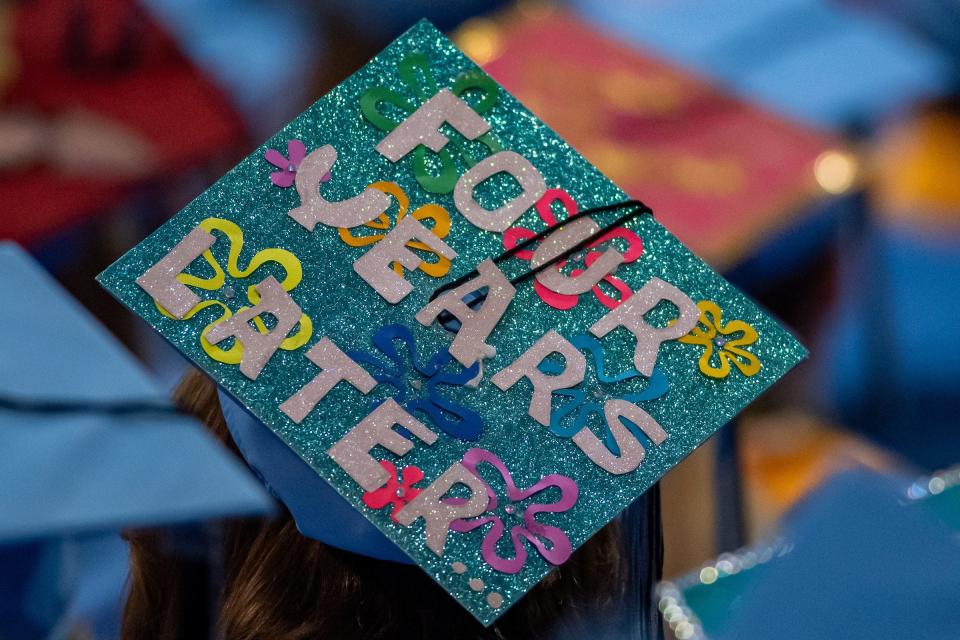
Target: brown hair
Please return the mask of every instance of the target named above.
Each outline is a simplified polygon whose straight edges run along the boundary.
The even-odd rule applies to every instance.
[[[579,549],[564,566],[557,568],[501,618],[495,626],[486,630],[418,567],[380,561],[336,549],[300,535],[290,514],[283,510],[281,517],[230,521],[222,527],[222,571],[215,611],[211,612],[218,636],[233,640],[264,640],[432,638],[458,639],[576,637],[588,632],[589,621],[606,618],[620,600],[626,569],[621,559],[618,527],[612,522]],[[196,592],[203,593],[207,585],[190,585],[191,562],[166,548],[162,534],[149,530],[128,531],[131,553],[130,590],[124,613],[122,636],[124,640],[169,640],[207,635],[206,623],[187,614]],[[209,430],[238,455],[221,412],[214,383],[195,370],[186,376],[175,393],[179,405],[202,420]]]

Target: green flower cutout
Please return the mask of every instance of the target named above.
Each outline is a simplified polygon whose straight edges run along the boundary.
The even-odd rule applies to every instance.
[[[405,56],[398,64],[398,76],[413,97],[408,97],[386,86],[372,87],[362,94],[359,103],[362,114],[368,121],[386,134],[395,128],[424,102],[437,93],[439,89],[428,58],[425,54],[417,52]],[[462,172],[473,166],[483,158],[476,158],[467,148],[466,141],[452,137],[450,143],[437,154],[423,145],[417,147],[413,155],[413,167],[415,178],[425,191],[436,194],[447,194],[452,192]],[[457,75],[451,93],[468,101],[467,95],[478,94],[478,99],[470,106],[482,116],[499,102],[499,88],[493,80],[478,70],[469,70]],[[490,132],[477,138],[492,154],[502,150],[502,145]]]

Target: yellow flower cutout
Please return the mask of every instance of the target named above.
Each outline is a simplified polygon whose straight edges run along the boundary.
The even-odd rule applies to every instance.
[[[394,182],[378,181],[367,186],[392,196],[396,200],[399,209],[395,219],[391,219],[386,212],[362,226],[382,232],[358,236],[353,235],[349,228],[337,228],[342,241],[350,246],[357,247],[371,245],[383,239],[391,228],[406,216],[409,208],[409,198],[402,188]],[[426,204],[411,212],[412,217],[421,222],[428,219],[433,221],[432,227],[427,227],[440,239],[446,238],[451,228],[450,214],[442,207],[436,204]],[[438,256],[436,262],[422,262],[418,268],[431,277],[438,278],[445,276],[450,270],[451,260],[439,255],[427,245],[418,241],[410,240],[405,246]],[[403,267],[395,261],[391,267],[399,275],[403,276]]]
[[[260,267],[269,262],[277,263],[285,270],[285,276],[280,283],[284,291],[292,291],[302,281],[302,267],[299,259],[291,252],[278,248],[263,249],[255,254],[245,269],[241,269],[238,264],[240,254],[244,244],[243,233],[239,226],[228,220],[210,217],[202,221],[199,226],[208,232],[219,231],[226,236],[230,244],[227,266],[227,271],[232,278],[241,279],[249,277]],[[206,326],[200,334],[200,344],[206,354],[216,361],[228,364],[240,364],[243,354],[243,345],[235,339],[229,348],[224,349],[207,341],[206,336],[215,325],[250,307],[242,306],[234,312],[223,302],[211,299],[202,301],[188,311],[182,320],[188,320],[204,309],[214,306],[220,307],[223,312],[220,317]],[[222,295],[229,300],[237,295],[231,288],[225,287],[226,279],[224,270],[209,249],[201,255],[214,272],[213,276],[203,278],[185,273],[178,274],[177,280],[185,285],[209,291],[224,290]],[[304,313],[300,319],[297,332],[281,341],[280,349],[295,350],[307,343],[312,335],[312,320]],[[249,285],[246,294],[251,306],[259,303],[260,297],[255,285]],[[260,332],[265,334],[269,331],[261,318],[257,317],[252,321]],[[159,311],[168,318],[175,318],[159,305],[156,305]]]
[[[731,362],[746,376],[754,376],[761,370],[761,363],[757,357],[742,347],[756,343],[759,334],[752,326],[741,320],[736,320],[723,324],[721,308],[712,301],[702,300],[697,305],[701,312],[698,324],[689,334],[678,339],[681,343],[701,345],[706,348],[699,360],[699,369],[705,375],[718,379],[727,377],[731,370]],[[714,366],[712,360],[716,350],[718,366]],[[739,337],[729,337],[739,333]]]

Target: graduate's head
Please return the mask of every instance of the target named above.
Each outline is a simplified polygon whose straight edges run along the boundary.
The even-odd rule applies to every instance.
[[[608,619],[623,596],[627,566],[621,555],[620,531],[615,521],[600,531],[505,614],[494,627],[484,628],[416,565],[380,559],[344,550],[302,534],[289,510],[280,503],[277,517],[232,521],[223,525],[215,550],[222,562],[216,587],[203,581],[212,578],[204,556],[185,557],[181,545],[170,544],[169,537],[147,530],[128,532],[132,560],[131,589],[124,616],[124,639],[145,640],[206,634],[199,604],[213,592],[213,621],[224,638],[285,640],[323,638],[546,638],[575,637],[599,619]],[[229,429],[215,384],[199,372],[190,372],[175,393],[182,408],[198,417],[217,438],[240,457],[240,450]]]

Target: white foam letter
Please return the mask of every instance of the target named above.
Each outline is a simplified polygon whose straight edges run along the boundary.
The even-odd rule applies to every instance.
[[[385,299],[392,304],[398,303],[413,290],[413,286],[404,278],[396,274],[391,267],[392,262],[398,262],[408,270],[415,270],[423,261],[405,245],[412,240],[417,240],[429,246],[436,254],[451,259],[457,257],[455,251],[412,216],[406,216],[380,241],[354,262],[353,267],[356,273]]]
[[[135,281],[143,289],[164,309],[178,319],[182,319],[201,299],[185,285],[176,280],[176,276],[214,244],[215,237],[200,227],[196,227],[160,260]]]
[[[456,462],[424,490],[406,505],[396,516],[399,523],[404,526],[410,526],[417,518],[424,517],[426,545],[437,555],[442,555],[450,525],[454,520],[476,516],[485,510],[489,501],[486,486],[460,463]],[[466,502],[455,504],[443,501],[442,497],[456,484],[466,485],[472,494]]]
[[[527,210],[537,202],[546,191],[546,184],[542,175],[526,158],[513,151],[500,151],[480,161],[461,176],[457,182],[454,191],[454,201],[457,208],[474,226],[488,231],[503,232]],[[509,173],[520,185],[522,192],[516,197],[495,210],[487,210],[474,199],[474,190],[480,183],[501,172]]]
[[[672,285],[659,278],[654,277],[624,302],[601,318],[589,330],[598,337],[602,337],[619,326],[627,328],[636,337],[636,346],[634,356],[634,366],[639,372],[648,377],[652,375],[660,344],[683,336],[690,332],[696,325],[700,316],[700,310],[691,298]],[[660,328],[654,327],[645,322],[644,315],[664,300],[671,302],[679,309],[679,316],[673,324]]]
[[[377,151],[392,162],[397,162],[421,144],[426,146],[435,152],[439,152],[450,140],[438,130],[446,122],[468,139],[473,140],[489,131],[491,126],[464,101],[455,95],[448,89],[442,89],[418,108],[383,139],[376,147]]]
[[[384,485],[389,478],[389,473],[380,466],[379,462],[370,455],[370,450],[379,444],[400,457],[409,452],[414,446],[413,442],[392,430],[395,425],[403,426],[425,443],[432,444],[437,440],[437,435],[407,412],[394,399],[389,398],[356,425],[328,450],[328,455],[355,481],[366,491],[372,491]]]
[[[586,367],[586,360],[576,347],[552,328],[511,364],[496,374],[491,380],[501,391],[511,387],[524,377],[528,378],[533,387],[533,391],[528,411],[530,416],[545,426],[550,425],[551,397],[554,390],[572,387],[583,380]],[[560,353],[565,359],[564,371],[556,375],[548,375],[539,370],[538,365],[554,352]]]
[[[620,452],[619,456],[613,454],[601,440],[586,426],[573,436],[572,440],[595,464],[612,474],[620,475],[635,470],[645,457],[645,450],[643,446],[621,421],[621,417],[628,419],[639,427],[655,444],[659,445],[667,438],[667,434],[655,420],[639,407],[623,399],[611,399],[604,404],[604,416]]]
[[[255,379],[289,333],[298,322],[302,314],[301,309],[273,276],[269,276],[255,287],[262,298],[255,306],[244,310],[217,324],[208,333],[206,338],[210,344],[217,344],[233,336],[244,348],[239,370],[248,378]],[[276,320],[275,326],[265,334],[251,327],[249,322],[262,314],[271,314]]]
[[[334,146],[326,145],[309,153],[296,170],[295,185],[302,205],[289,211],[288,215],[309,231],[313,230],[317,222],[332,227],[352,228],[369,222],[387,210],[391,203],[390,196],[380,191],[368,187],[361,194],[340,202],[329,202],[320,195],[319,188],[320,178],[331,170],[338,156]]]
[[[563,274],[557,266],[551,266],[538,273],[536,277],[539,282],[556,293],[567,295],[576,295],[588,292],[607,275],[615,271],[623,260],[623,256],[613,248],[609,248],[580,274],[571,277]],[[564,225],[546,237],[534,253],[531,262],[531,267],[535,268],[550,261],[567,250],[575,246],[582,241],[595,235],[601,230],[598,224],[589,218],[581,218]]]
[[[320,373],[288,399],[279,407],[290,419],[299,424],[319,402],[327,394],[341,381],[346,381],[365,394],[369,393],[377,384],[374,378],[348,356],[325,336],[306,353],[306,357],[321,369]]]
[[[470,367],[486,353],[489,353],[489,346],[485,341],[504,314],[515,294],[515,289],[491,259],[487,258],[477,266],[477,270],[480,275],[467,283],[444,293],[421,309],[416,315],[417,321],[428,327],[442,311],[448,311],[462,323],[449,349],[451,355],[466,367]],[[487,294],[480,308],[476,310],[470,308],[463,300],[465,296],[484,287],[487,287]]]

